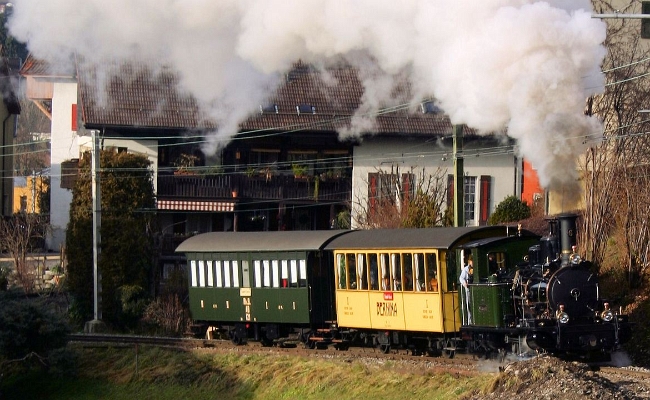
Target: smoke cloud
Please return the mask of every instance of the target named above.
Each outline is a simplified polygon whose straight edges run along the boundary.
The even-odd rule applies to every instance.
[[[211,142],[213,151],[236,133],[238,123],[254,111],[278,85],[281,77],[297,59],[323,67],[343,59],[359,68],[366,91],[359,114],[352,119],[355,124],[341,135],[359,134],[358,130],[373,126],[367,116],[384,105],[396,102],[389,89],[396,79],[411,81],[414,90],[408,102],[419,102],[422,98],[434,96],[455,125],[463,123],[484,133],[506,130],[509,136],[517,139],[519,152],[534,164],[544,187],[576,187],[575,159],[584,149],[586,139],[600,138],[603,132],[598,120],[584,115],[586,97],[603,90],[604,79],[599,68],[604,55],[605,23],[592,17],[590,0],[483,0],[407,0],[399,2],[392,0],[198,0],[181,2],[176,0],[15,0],[9,31],[37,57],[53,62],[68,60],[73,52],[100,66],[107,61],[156,60],[179,71],[182,89],[192,94],[220,127]]]

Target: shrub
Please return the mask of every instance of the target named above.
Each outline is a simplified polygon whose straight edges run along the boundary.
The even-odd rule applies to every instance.
[[[522,201],[515,196],[507,196],[502,202],[497,205],[494,213],[489,217],[489,225],[495,225],[506,222],[519,221],[530,217],[532,211],[525,201]]]
[[[9,271],[5,268],[0,266],[0,291],[6,291],[8,288],[8,279]]]
[[[46,357],[52,350],[65,346],[67,342],[67,336],[70,330],[64,318],[48,308],[44,299],[28,299],[19,297],[7,291],[0,296],[0,356],[10,359],[16,359],[25,357],[31,353],[35,353],[42,357]]]
[[[169,293],[158,298],[150,304],[145,311],[143,322],[161,330],[163,334],[175,336],[180,336],[186,331],[190,322],[188,310],[182,304],[177,294]]]
[[[148,304],[148,296],[146,291],[141,286],[135,285],[124,285],[117,289],[121,307],[118,321],[120,322],[123,328],[134,329],[142,316]]]

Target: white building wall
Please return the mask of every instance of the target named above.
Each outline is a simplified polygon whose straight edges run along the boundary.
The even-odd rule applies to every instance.
[[[154,192],[157,192],[158,153],[158,140],[125,140],[108,138],[103,140],[103,149],[107,149],[111,147],[118,148],[127,148],[128,153],[145,155],[152,163],[151,168],[153,172],[153,178]],[[92,150],[92,141],[90,136],[83,136],[79,138],[80,154],[84,152]]]
[[[435,140],[399,138],[383,138],[376,136],[365,140],[354,148],[352,194],[352,227],[359,228],[355,222],[361,210],[365,209],[368,201],[368,174],[380,171],[390,173],[392,168],[398,167],[400,174],[413,172],[417,179],[424,168],[427,174],[434,174],[440,166],[443,170],[445,176],[454,173],[454,169],[451,138],[444,145]],[[521,196],[516,191],[516,180],[519,164],[512,153],[496,152],[482,144],[464,144],[464,172],[466,176],[477,177],[477,193],[475,201],[475,214],[479,216],[480,197],[479,182],[481,174],[491,176],[489,209],[492,214],[496,205],[509,195]],[[477,225],[478,221],[466,223],[468,225]]]
[[[65,233],[69,220],[70,204],[72,200],[72,190],[61,188],[61,162],[80,158],[82,153],[91,150],[92,144],[90,135],[78,136],[85,130],[72,131],[73,104],[77,104],[77,83],[73,80],[54,82],[52,102],[51,141],[51,187],[50,202],[51,210],[50,214],[51,232],[47,240],[47,245],[50,250],[59,251],[65,243]],[[152,162],[154,190],[157,191],[158,145],[157,140],[130,140],[104,139],[104,147],[126,147],[129,152],[146,155]],[[83,121],[79,121],[80,126]]]
[[[72,106],[77,103],[77,83],[73,80],[61,80],[53,84],[51,134],[51,177],[50,214],[51,234],[47,241],[47,245],[50,250],[57,251],[65,244],[65,231],[69,217],[70,204],[72,199],[72,194],[71,190],[61,188],[61,162],[79,157],[78,137],[76,131],[72,131]]]

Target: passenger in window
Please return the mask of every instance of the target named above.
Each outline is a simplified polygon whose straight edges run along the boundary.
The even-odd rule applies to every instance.
[[[429,285],[429,291],[436,292],[438,291],[438,282],[435,276],[431,277]]]
[[[497,267],[497,263],[495,259],[495,257],[493,253],[489,253],[488,256],[488,270],[490,274],[496,274],[498,268]]]
[[[410,271],[406,271],[404,277],[404,290],[409,291],[413,291],[413,280],[412,275]]]
[[[463,324],[468,325],[472,325],[471,304],[471,296],[470,292],[469,285],[472,281],[473,271],[473,260],[471,254],[468,258],[467,264],[462,269],[459,279],[461,286],[462,313]]]
[[[500,280],[505,279],[508,273],[505,263],[505,261],[504,259],[501,263],[500,261],[496,274],[497,279]]]
[[[350,289],[357,289],[357,284],[356,263],[355,258],[353,254],[349,254],[351,255],[348,255],[347,265],[348,269],[348,274],[350,285]]]
[[[388,275],[385,275],[383,278],[383,282],[382,289],[385,290],[390,290],[390,279]]]
[[[438,291],[437,270],[437,260],[435,254],[426,254],[427,264],[427,276],[429,280],[427,290],[430,291]]]
[[[401,280],[397,277],[394,280],[394,290],[397,291],[401,291],[402,289],[402,284]]]

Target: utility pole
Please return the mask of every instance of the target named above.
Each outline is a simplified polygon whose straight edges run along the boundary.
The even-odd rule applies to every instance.
[[[650,1],[642,1],[642,14],[623,14],[619,13],[607,14],[593,14],[591,18],[608,19],[641,19],[641,38],[646,39],[650,39]]]
[[[100,164],[99,139],[97,130],[91,130],[92,149],[91,154],[92,203],[93,219],[93,283],[94,305],[94,317],[92,321],[88,321],[85,326],[85,333],[92,333],[100,332],[103,328],[101,305],[101,276],[98,265],[101,249],[101,239],[100,235],[101,221],[101,205]]]
[[[464,125],[457,125],[459,124],[453,126],[453,147],[454,169],[454,227],[465,227],[464,208],[464,176],[463,141],[463,129]]]

